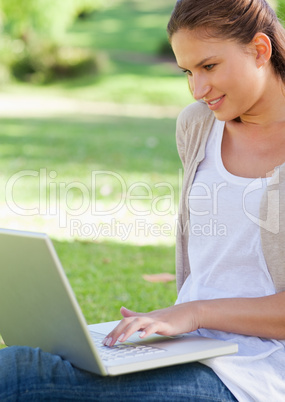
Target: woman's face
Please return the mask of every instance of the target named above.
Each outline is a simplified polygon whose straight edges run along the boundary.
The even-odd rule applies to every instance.
[[[232,120],[238,117],[259,113],[259,108],[262,104],[262,100],[266,83],[266,75],[263,70],[256,61],[258,57],[251,44],[245,47],[233,41],[214,38],[204,38],[195,31],[190,31],[186,29],[181,29],[173,35],[171,43],[179,67],[188,74],[189,85],[192,93],[196,100],[202,99],[207,102],[208,106],[214,113],[217,119],[224,121]]]

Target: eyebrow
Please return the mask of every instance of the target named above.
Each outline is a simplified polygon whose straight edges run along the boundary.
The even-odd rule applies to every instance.
[[[210,56],[206,58],[201,61],[195,65],[195,68],[199,68],[200,67],[209,61],[210,59],[215,58],[218,56]],[[184,68],[178,65],[179,68],[184,69]]]

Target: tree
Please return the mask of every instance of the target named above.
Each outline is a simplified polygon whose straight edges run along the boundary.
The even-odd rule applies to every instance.
[[[90,72],[95,72],[98,68],[96,57],[92,51],[80,49],[64,49],[61,45],[62,36],[78,15],[84,12],[91,12],[100,7],[102,0],[7,0],[0,0],[0,28],[2,28],[2,34],[0,38],[0,49],[2,56],[2,70],[6,68],[5,78],[9,70],[17,79],[42,83],[51,81],[57,78],[70,77]]]
[[[28,41],[31,36],[35,35],[54,40],[58,40],[68,27],[69,27],[80,12],[87,10],[93,11],[100,6],[102,0],[25,0],[21,1],[17,0],[0,0],[0,8],[2,24],[2,31],[13,38],[20,38]]]

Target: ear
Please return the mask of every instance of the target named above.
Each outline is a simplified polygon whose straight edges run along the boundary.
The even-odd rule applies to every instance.
[[[270,38],[265,34],[263,33],[257,33],[254,37],[252,41],[252,44],[254,48],[256,56],[256,64],[258,68],[260,68],[264,66],[270,59],[272,54],[272,46]]]

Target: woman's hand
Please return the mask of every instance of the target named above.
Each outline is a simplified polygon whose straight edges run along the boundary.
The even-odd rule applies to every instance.
[[[109,346],[113,346],[117,341],[122,342],[126,341],[129,337],[137,331],[141,331],[140,337],[143,338],[155,333],[167,336],[174,336],[182,333],[194,331],[199,328],[198,317],[199,317],[198,310],[199,302],[192,302],[190,303],[180,304],[167,308],[146,313],[137,313],[122,307],[120,311],[124,318],[121,321],[115,329],[107,336],[103,342],[104,345]]]
[[[121,312],[124,318],[118,325],[104,340],[104,345],[113,346],[117,340],[123,342],[136,331],[141,331],[141,339],[151,334],[155,333],[168,336],[174,336],[182,333],[191,332],[203,328],[271,339],[285,340],[285,292],[281,292],[273,295],[256,298],[238,298],[207,300],[190,302],[176,305],[165,309],[159,310],[144,314],[134,312],[122,307]]]

